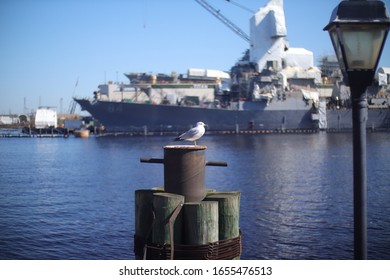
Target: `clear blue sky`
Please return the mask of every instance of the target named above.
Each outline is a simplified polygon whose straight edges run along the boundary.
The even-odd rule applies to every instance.
[[[24,97],[29,111],[34,110],[40,105],[45,106],[54,106],[60,111],[61,98],[64,113],[68,110],[72,96],[91,97],[98,84],[111,80],[127,82],[124,72],[185,73],[189,67],[228,70],[248,47],[247,43],[231,31],[193,0],[0,0],[0,114],[23,113]],[[334,54],[328,34],[321,30],[329,21],[332,10],[339,4],[340,0],[284,0],[288,37],[291,47],[302,47],[314,52],[316,61],[321,55]],[[227,17],[249,34],[249,20],[252,14],[224,0],[207,0],[210,4],[219,9]],[[269,0],[234,0],[244,6],[255,11],[266,4]],[[385,46],[380,65],[390,67],[390,38]],[[390,8],[390,0],[385,0],[386,5]]]

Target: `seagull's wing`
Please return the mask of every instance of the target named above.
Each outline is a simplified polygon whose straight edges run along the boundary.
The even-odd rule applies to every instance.
[[[186,132],[182,134],[178,137],[181,140],[188,140],[193,139],[193,138],[198,136],[200,133],[200,131],[198,127],[195,127]]]

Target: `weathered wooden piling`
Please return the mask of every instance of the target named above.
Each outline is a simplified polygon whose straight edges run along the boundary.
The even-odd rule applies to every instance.
[[[204,201],[200,202],[189,202],[184,205],[184,229],[185,235],[184,240],[184,244],[189,245],[200,245],[218,241],[219,240],[218,236],[219,232],[218,227],[218,202],[214,201]]]
[[[205,154],[206,146],[182,145],[184,146],[164,146],[164,159],[145,159],[141,158],[141,162],[164,163],[164,188],[155,188],[149,192],[144,190],[136,192],[136,223],[135,246],[136,258],[143,257],[147,259],[238,259],[241,254],[241,236],[239,225],[240,192],[236,191],[223,192],[212,190],[207,191],[204,184],[205,172],[205,166],[228,166],[223,162],[209,162],[205,160]]]
[[[239,218],[240,200],[240,192],[236,191],[232,191],[228,192],[217,192],[208,194],[204,201],[214,201],[218,202],[218,208],[219,230],[219,240],[232,240],[236,238],[240,238]],[[227,246],[224,251],[223,254],[230,257],[235,260],[240,259],[240,250],[242,249],[237,246]]]
[[[224,240],[237,237],[239,236],[239,220],[240,198],[240,192],[236,191],[230,192],[220,192],[210,193],[205,199],[205,201],[214,201],[218,202],[219,229],[219,240]]]

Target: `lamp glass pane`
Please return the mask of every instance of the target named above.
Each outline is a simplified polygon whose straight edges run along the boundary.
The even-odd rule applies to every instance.
[[[345,64],[343,58],[343,53],[340,45],[340,41],[338,31],[337,33],[338,29],[336,28],[331,29],[329,32],[331,39],[336,55],[337,59],[339,63],[340,68],[343,72],[345,69]]]
[[[374,69],[377,63],[381,50],[383,42],[386,32],[386,30],[377,26],[374,28],[358,26],[340,26],[340,38],[344,48],[345,56],[346,63],[349,70],[370,69]]]

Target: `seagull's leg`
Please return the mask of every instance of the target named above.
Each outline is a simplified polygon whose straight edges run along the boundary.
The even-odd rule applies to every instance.
[[[196,147],[196,141],[195,139],[194,144]]]

